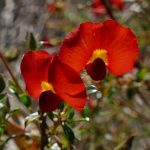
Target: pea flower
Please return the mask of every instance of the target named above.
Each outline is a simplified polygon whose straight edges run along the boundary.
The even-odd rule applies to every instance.
[[[106,14],[106,10],[105,7],[101,1],[102,0],[93,0],[91,5],[93,12],[93,13],[95,17],[99,17],[103,14]]]
[[[29,51],[24,55],[22,60],[21,63],[21,72],[23,76],[26,86],[26,90],[30,96],[36,99],[39,99],[39,105],[41,110],[45,112],[50,112],[56,109],[60,104],[63,101],[67,102],[68,104],[78,111],[81,111],[85,104],[86,100],[86,96],[85,87],[79,75],[71,68],[67,65],[62,63],[61,62],[56,54],[50,54],[47,52],[43,50],[38,50],[40,51]]]
[[[124,8],[125,4],[124,0],[111,0],[110,3],[112,3],[113,6],[113,4],[117,6],[116,7],[120,9],[120,10]]]
[[[95,16],[96,17],[100,17],[102,15],[107,13],[106,9],[102,1],[103,0],[92,0],[92,2],[91,6],[93,10],[93,12]],[[121,10],[124,8],[125,4],[123,0],[108,0],[108,3],[112,6],[118,10],[118,9]]]
[[[62,9],[63,9],[64,5],[64,3],[62,2],[51,2],[53,3],[48,3],[47,7],[48,11],[48,12],[53,13]]]
[[[128,72],[132,70],[135,62],[135,60],[138,54],[138,46],[136,37],[130,29],[121,25],[115,21],[111,20],[107,20],[103,23],[95,23],[89,22],[81,23],[79,27],[77,28],[66,37],[62,43],[60,50],[60,58],[62,62],[69,65],[75,70],[79,73],[85,68],[86,68],[87,72],[91,77],[94,80],[101,80],[105,77],[106,71],[106,67],[112,74],[117,75],[121,75]]]

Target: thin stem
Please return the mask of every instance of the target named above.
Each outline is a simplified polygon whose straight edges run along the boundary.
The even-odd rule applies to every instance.
[[[114,15],[110,5],[108,1],[109,0],[100,0],[104,5],[107,11],[107,12],[111,19],[116,20],[115,16]]]
[[[41,133],[41,149],[39,150],[44,150],[44,147],[48,144],[48,140],[46,132],[45,128],[46,130],[46,117],[43,112],[40,112],[40,116],[41,120],[42,121],[40,125]]]
[[[8,62],[1,52],[0,53],[0,58],[5,66],[5,67],[14,81],[21,93],[23,93],[23,91],[16,78],[14,75]]]

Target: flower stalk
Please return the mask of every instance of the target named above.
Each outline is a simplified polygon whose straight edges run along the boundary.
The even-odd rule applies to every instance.
[[[41,146],[40,150],[44,150],[45,147],[48,143],[48,138],[46,132],[46,116],[42,111],[40,112],[39,112],[41,120],[40,128],[41,132]]]

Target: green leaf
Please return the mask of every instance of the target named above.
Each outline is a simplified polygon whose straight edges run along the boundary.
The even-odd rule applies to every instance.
[[[63,102],[60,104],[60,109],[62,112],[64,108],[67,104]]]
[[[31,108],[31,101],[30,97],[26,94],[21,94],[23,95],[19,95],[19,98],[20,102],[24,104],[27,108]]]
[[[19,95],[17,94],[19,94],[19,90],[17,86],[15,85],[10,85],[9,90],[11,93]]]
[[[109,89],[108,94],[108,100],[110,104],[114,104],[114,103],[113,99],[117,91],[116,87],[113,87]]]
[[[1,137],[4,133],[6,129],[6,125],[4,124],[3,123],[0,127],[0,135]]]
[[[31,33],[30,32],[27,38],[26,44],[26,48],[27,50],[31,49],[32,50],[36,50],[37,46],[37,45],[34,35]]]
[[[51,112],[46,114],[48,115],[48,116],[52,121],[54,117],[54,114]]]
[[[38,50],[42,49],[43,45],[39,43],[38,43],[36,47],[36,50]]]
[[[5,96],[7,94],[0,94],[0,100],[2,100]]]
[[[81,113],[84,118],[91,116],[90,115],[90,109],[86,107],[82,110],[82,113]]]
[[[5,103],[6,108],[7,106],[7,111],[11,110],[10,109],[10,103],[8,98],[6,98]]]
[[[36,112],[31,114],[25,118],[25,127],[30,123],[36,121],[38,121],[40,117],[38,113],[39,112]]]
[[[1,114],[0,112],[0,124],[2,124],[2,123],[4,119],[4,118]]]
[[[67,113],[67,117],[68,119],[72,119],[74,115],[75,114],[74,109],[71,108],[69,112]]]
[[[137,73],[137,81],[140,81],[145,79],[147,72],[148,74],[148,69],[144,67],[145,68],[140,69]]]
[[[65,135],[67,138],[70,144],[73,144],[75,137],[74,133],[71,128],[64,123],[63,127],[62,125]]]
[[[5,82],[1,74],[0,75],[0,94],[5,88]]]

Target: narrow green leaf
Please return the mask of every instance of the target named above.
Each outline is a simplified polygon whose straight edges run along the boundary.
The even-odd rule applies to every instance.
[[[74,115],[75,114],[74,109],[71,108],[67,115],[68,120],[69,119],[72,119]]]
[[[26,48],[27,50],[31,49],[32,50],[36,50],[37,46],[37,45],[34,35],[31,33],[30,32],[27,38],[26,44]]]
[[[47,113],[49,118],[52,120],[53,120],[54,116],[55,115],[51,112],[49,113]]]
[[[62,102],[60,105],[60,110],[63,111],[63,110],[66,105],[66,103]]]
[[[148,69],[145,67],[141,69],[137,72],[137,76],[135,77],[137,77],[137,81],[140,81],[145,79],[147,72],[148,74]]]
[[[11,93],[15,94],[19,94],[19,90],[17,86],[15,85],[10,85],[9,90]]]
[[[0,75],[0,94],[5,88],[5,82],[1,74]]]
[[[4,124],[3,123],[0,127],[0,135],[1,137],[4,133],[6,129],[6,125]]]
[[[82,113],[81,113],[84,118],[89,117],[90,113],[90,109],[86,107],[82,110]]]
[[[66,136],[69,141],[70,144],[73,144],[75,137],[74,133],[70,127],[65,124],[61,127],[63,127],[64,132]]]
[[[114,103],[113,99],[115,95],[117,90],[116,87],[111,87],[113,88],[109,89],[108,94],[108,100],[110,104],[114,104]]]
[[[6,108],[7,106],[7,111],[11,110],[10,109],[10,103],[8,98],[6,98],[5,103]]]
[[[0,94],[0,100],[2,100],[5,96],[7,94]]]
[[[4,119],[4,118],[0,112],[0,124],[2,124],[2,123]]]
[[[24,104],[27,108],[31,108],[31,101],[30,97],[26,94],[21,94],[23,95],[19,95],[19,98],[20,102]]]

